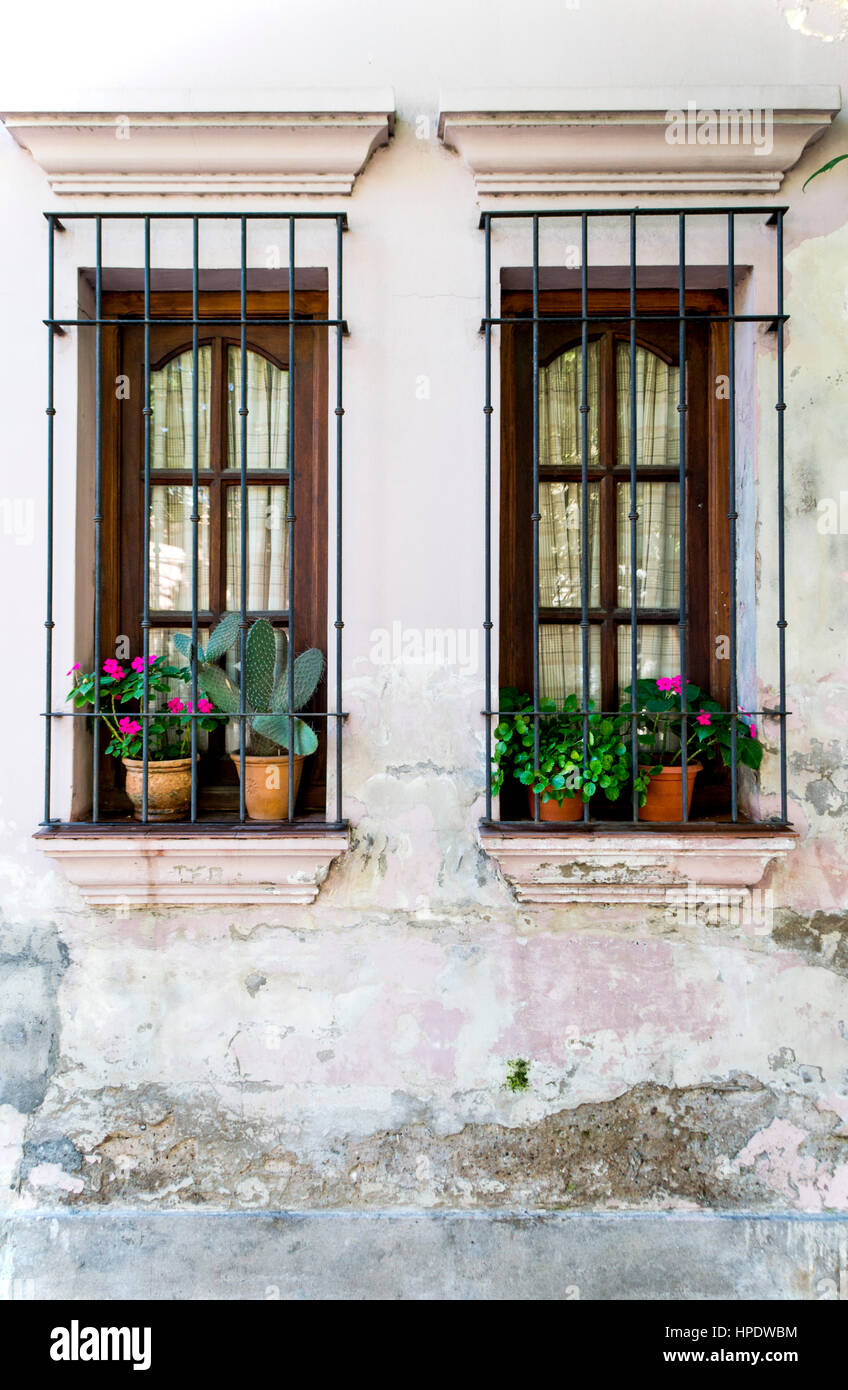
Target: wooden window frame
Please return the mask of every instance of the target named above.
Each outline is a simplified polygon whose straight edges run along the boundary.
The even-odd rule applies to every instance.
[[[144,358],[144,295],[134,291],[112,291],[103,294],[103,318],[122,318],[123,324],[102,327],[103,381],[129,377],[128,400],[105,388],[103,395],[103,507],[101,648],[108,656],[113,650],[117,633],[127,635],[133,652],[142,650],[143,560],[143,447]],[[294,562],[295,654],[312,645],[327,653],[328,506],[327,501],[327,327],[306,328],[310,319],[327,320],[328,296],[322,291],[295,291],[294,370],[295,555]],[[224,469],[227,440],[227,347],[240,345],[240,294],[234,290],[199,294],[200,346],[212,344],[210,467],[199,471],[200,486],[210,488],[210,609],[200,611],[200,629],[207,630],[221,618],[226,584],[226,488],[240,485],[240,468]],[[214,781],[199,786],[200,813],[235,812],[237,825],[238,792],[236,771],[222,754],[222,735],[212,734],[206,775],[212,770]],[[297,814],[324,815],[326,795],[326,736],[320,737],[319,751],[306,763],[297,803]],[[150,372],[193,346],[191,324],[150,324]],[[289,332],[287,324],[246,326],[246,349],[258,352],[283,369],[289,369]],[[124,813],[128,806],[115,760],[104,757],[99,771],[102,804],[108,813]],[[151,293],[151,319],[192,319],[192,296],[188,291]],[[253,291],[246,294],[247,317],[286,318],[290,312],[287,292]],[[156,630],[191,625],[191,611],[150,610],[150,649],[154,651]],[[151,469],[151,484],[192,485],[190,469]],[[247,471],[247,485],[287,485],[289,471],[260,469]],[[275,627],[288,628],[288,612],[248,609],[248,619],[267,616]],[[317,711],[325,700],[323,684],[310,704]]]

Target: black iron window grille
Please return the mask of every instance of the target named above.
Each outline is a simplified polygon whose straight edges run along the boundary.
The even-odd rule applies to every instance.
[[[128,808],[117,814],[101,793],[109,727],[100,674],[111,656],[104,631],[105,569],[115,558],[104,553],[106,486],[104,447],[106,402],[114,394],[103,353],[108,330],[134,331],[140,359],[141,400],[124,403],[135,416],[141,508],[135,515],[140,590],[133,618],[140,632],[140,697],[127,711],[139,727],[141,791],[137,818],[144,826],[155,819],[149,803],[152,728],[164,711],[151,689],[151,640],[168,620],[151,600],[153,503],[164,508],[165,491],[179,492],[183,561],[178,618],[183,627],[190,675],[183,687],[184,736],[190,758],[190,799],[179,823],[232,829],[247,822],[245,763],[250,706],[241,676],[238,704],[219,725],[238,732],[238,788],[229,789],[229,802],[202,807],[198,754],[205,736],[199,726],[210,708],[198,683],[199,640],[226,611],[238,613],[238,634],[228,659],[244,674],[247,633],[256,617],[269,619],[278,635],[276,681],[285,683],[288,697],[275,708],[288,725],[288,749],[295,749],[298,718],[324,738],[319,757],[326,775],[324,814],[296,815],[295,759],[289,756],[287,814],[280,818],[287,831],[343,828],[342,589],[343,339],[348,332],[343,309],[343,240],[347,215],[334,212],[123,212],[48,212],[47,520],[44,831],[78,830],[81,824],[128,826]],[[89,643],[95,675],[89,709],[57,702],[54,675],[54,484],[57,432],[55,340],[73,330],[94,337],[91,402],[93,409],[93,514],[76,541],[82,555],[93,557],[93,594]],[[307,484],[299,477],[297,437],[314,435],[313,403],[300,379],[300,344],[320,341],[316,373],[328,402],[323,430],[324,471],[323,530],[316,553],[324,575],[297,574],[299,547],[297,511]],[[253,343],[274,332],[285,371],[285,416],[278,446],[284,467],[256,474],[249,430]],[[67,821],[51,815],[52,745],[55,720],[81,720],[91,730],[89,812]],[[178,327],[184,336],[180,360],[171,360],[171,371],[181,371],[183,447],[177,465],[153,453],[172,447],[154,439],[155,360],[150,335]],[[56,315],[57,240],[72,222],[94,223],[94,257],[89,276],[92,312],[64,318]],[[333,658],[330,674],[298,717],[295,637],[313,586],[327,590],[324,607],[332,613],[333,641],[326,621],[321,649]],[[251,485],[269,481],[264,490],[278,512],[277,602],[255,600],[248,538]],[[133,224],[143,236],[143,265],[128,273],[104,261],[104,235],[112,220]],[[327,227],[327,268],[320,273],[298,264],[298,228],[311,222]],[[157,268],[150,246],[160,220],[181,229],[185,271],[173,271],[173,243]],[[257,224],[279,239],[273,268],[249,264],[249,228]],[[213,269],[201,269],[203,230],[211,223],[231,238],[228,269],[216,249]],[[221,341],[220,406],[200,399],[215,332]],[[219,433],[230,452],[213,474],[202,412],[218,410]],[[135,289],[135,307],[126,313],[109,310],[109,291],[121,278]],[[300,285],[324,285],[321,311],[300,310]],[[229,305],[218,312],[203,305],[208,286],[229,288]],[[219,483],[219,529],[208,526],[211,483]],[[222,598],[213,612],[209,593],[216,573],[218,594],[238,597],[235,605]],[[268,353],[258,370],[280,374]],[[120,525],[133,518],[132,500],[124,509]],[[327,514],[332,514],[334,546],[327,534]],[[81,377],[80,411],[88,405]]]
[[[622,693],[637,692],[642,675],[639,627],[665,623],[664,654],[671,652],[680,768],[680,815],[655,821],[652,828],[749,829],[753,825],[788,826],[787,795],[784,520],[784,376],[783,207],[677,208],[483,212],[481,219],[485,253],[485,310],[480,329],[485,341],[485,697],[486,825],[567,830],[644,828],[634,770],[651,760],[640,747],[645,717],[635,697],[621,724],[631,774],[622,801],[629,817],[597,793],[581,800],[580,818],[554,825],[541,812],[548,777],[562,768],[540,767],[540,741],[553,706],[544,693],[543,641],[548,623],[572,623],[572,724],[582,722],[580,785],[591,783],[589,727],[594,718],[622,721]],[[700,445],[692,426],[698,334],[723,341],[722,429],[714,429],[719,407],[701,400],[698,426],[712,432],[709,476],[698,484],[722,497],[716,545],[722,551],[727,671],[720,718],[729,736],[725,813],[690,814],[686,767],[694,760],[690,735],[698,716],[685,697],[693,660],[692,607],[692,493],[696,477],[689,456]],[[775,547],[760,544],[776,597],[776,706],[757,710],[740,707],[738,612],[739,516],[737,332],[755,333],[758,324],[774,346],[777,414],[774,451],[759,457],[759,485],[775,498]],[[665,388],[669,431],[676,430],[676,446],[652,472],[641,455],[636,385],[652,334],[667,343]],[[648,611],[637,567],[645,552],[639,521],[654,477],[666,488],[676,541],[661,607]],[[752,730],[752,716],[768,721],[779,764],[779,814],[761,821],[740,798],[739,743]],[[553,477],[567,499],[579,536],[577,562],[551,598],[550,553],[542,554],[546,479]],[[738,311],[737,231],[757,227],[775,263],[773,301],[757,313]],[[570,466],[552,470],[541,418],[550,386],[543,374],[568,343],[570,380],[561,373],[556,389],[568,394],[570,414],[553,452]],[[626,262],[590,265],[590,228],[611,230],[611,218],[627,236]],[[703,259],[687,264],[687,231],[695,226],[720,245],[723,264],[710,266],[712,295],[692,293],[705,283]],[[676,265],[659,268],[638,263],[639,235],[647,218],[654,248],[663,224],[676,252]],[[515,717],[522,719],[525,776],[513,782],[513,798],[505,798],[499,758],[507,767]],[[526,685],[516,709],[493,697],[493,638],[499,625],[500,689]],[[516,249],[516,218],[528,226],[532,261],[510,271],[503,263]],[[504,669],[526,636],[525,682],[504,681]],[[501,313],[493,309],[497,257],[500,267]],[[572,255],[566,271],[555,259],[567,238]],[[612,525],[599,537],[606,488]],[[517,360],[524,351],[525,393],[522,398]],[[497,822],[492,804],[500,782],[503,788]],[[496,437],[500,448],[500,472],[493,476]],[[492,587],[495,561],[501,578],[499,596]],[[500,417],[493,393],[500,368]],[[523,608],[517,596],[526,577],[528,586]],[[704,392],[714,389],[701,363]],[[549,228],[548,260],[539,254]],[[558,300],[548,289],[570,287]],[[507,515],[518,496],[518,516]]]

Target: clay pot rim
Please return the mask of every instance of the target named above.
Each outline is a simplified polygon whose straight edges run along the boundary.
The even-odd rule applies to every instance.
[[[245,754],[245,763],[280,763],[289,761],[290,755],[287,753],[280,755],[255,755]],[[240,764],[241,758],[240,751],[230,753],[231,760],[236,764]],[[295,754],[293,757],[295,762],[304,762],[308,755],[301,755]]]
[[[148,759],[148,770],[167,769],[173,771],[183,767],[190,768],[192,762],[191,755],[176,759]],[[124,756],[121,763],[130,768],[144,768],[144,759],[135,759]],[[199,752],[196,756],[199,762],[200,756]]]
[[[683,770],[681,763],[670,766],[661,766],[659,773],[651,774],[655,778],[667,774],[682,774]],[[692,772],[698,772],[703,770],[703,766],[700,762],[689,760],[687,763],[687,773]],[[647,763],[645,764],[639,764],[639,772],[648,772],[654,764]]]

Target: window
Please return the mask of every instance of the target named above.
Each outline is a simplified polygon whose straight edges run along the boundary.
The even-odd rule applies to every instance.
[[[126,827],[165,819],[220,830],[263,819],[266,831],[303,821],[306,828],[342,828],[341,739],[342,336],[346,332],[341,299],[343,214],[73,214],[50,214],[49,286],[47,682],[45,828],[60,832],[82,822]],[[78,503],[76,629],[61,650],[73,650],[76,670],[104,672],[104,661],[142,670],[141,688],[127,705],[111,711],[108,685],[93,683],[88,704],[63,706],[54,682],[53,471],[63,421],[56,419],[55,342],[69,332],[77,333],[79,396],[77,428]],[[57,236],[76,218],[79,239],[92,232],[93,269],[80,272],[79,308],[74,316],[56,314]],[[252,755],[288,766],[288,807],[266,815],[247,809],[244,760]],[[51,814],[54,729],[70,715],[73,720],[74,791],[66,821]],[[175,812],[159,815],[151,802],[150,778],[184,755],[191,789]],[[273,674],[274,702],[242,676],[253,624],[262,627],[262,671]],[[139,750],[116,757],[113,728],[123,713],[139,726]],[[180,719],[181,754],[157,752],[155,739],[164,716]],[[320,244],[329,270],[297,267],[297,225],[312,254]],[[231,640],[220,652],[204,654],[211,634],[226,616]],[[144,266],[124,269],[120,255],[139,242],[143,232]],[[333,461],[335,540],[328,533],[330,455]],[[253,714],[278,718],[279,739],[261,731]],[[329,633],[328,588],[335,567],[333,633]],[[163,688],[151,688],[152,672],[171,666]],[[156,248],[162,246],[169,269],[157,269]],[[222,700],[210,701],[210,668]],[[298,654],[311,650],[308,681]],[[270,244],[283,268],[269,270]],[[119,249],[112,261],[103,256],[104,242]],[[280,758],[294,737],[297,758]],[[266,265],[251,265],[253,243]],[[204,248],[214,268],[201,268]],[[129,778],[140,778],[138,799]]]
[[[539,681],[541,695],[561,702],[572,691],[582,698],[582,443],[581,439],[582,345],[572,323],[544,323],[545,315],[580,317],[580,292],[542,294],[539,339]],[[603,710],[615,710],[631,678],[630,429],[630,346],[627,325],[603,320],[603,311],[627,315],[627,296],[589,295],[593,319],[587,342],[588,459],[587,616],[589,623],[589,697]],[[680,575],[680,479],[679,344],[676,324],[646,323],[639,328],[636,346],[636,485],[637,666],[639,677],[660,676],[679,669]],[[724,297],[702,293],[688,299],[687,364],[686,610],[695,616],[688,632],[688,670],[691,677],[718,697],[727,695],[727,662],[715,660],[715,635],[727,631],[727,578],[717,540],[723,523],[718,453],[722,442],[709,431],[709,383],[726,370],[726,325],[699,321],[700,314],[727,312]],[[529,691],[533,682],[532,514],[533,510],[533,327],[517,323],[503,328],[502,355],[505,407],[502,413],[500,670],[502,685]],[[638,295],[637,309],[643,313],[676,313],[676,294]],[[518,318],[528,313],[527,294],[504,294],[503,315]]]
[[[767,349],[776,369],[776,454],[771,475],[783,501],[783,390],[782,209],[699,210],[695,212],[483,213],[486,244],[486,591],[487,751],[494,754],[501,826],[553,818],[539,811],[554,789],[542,776],[565,776],[570,769],[548,749],[540,765],[540,738],[554,727],[549,714],[569,701],[576,720],[570,746],[580,745],[587,796],[573,795],[580,827],[643,819],[635,770],[660,759],[644,753],[652,727],[644,703],[646,686],[691,683],[709,707],[700,711],[672,691],[673,711],[660,716],[664,755],[683,764],[677,809],[661,822],[740,826],[758,820],[758,781],[750,774],[763,750],[743,747],[760,720],[778,756],[780,813],[770,824],[786,825],[783,522],[779,516],[773,547],[777,640],[763,661],[757,646],[752,561],[756,515],[749,456],[739,462],[739,419],[750,416],[755,333],[773,335]],[[775,228],[776,296],[759,292],[759,312],[739,312],[735,233],[747,216]],[[629,759],[627,795],[611,798],[588,777],[590,719],[613,720]],[[629,265],[589,266],[590,223],[607,249],[615,243],[614,225],[629,231]],[[532,243],[532,268],[500,267],[501,312],[493,313],[495,262],[514,251],[521,224]],[[577,270],[540,262],[541,235],[551,243],[580,240]],[[641,266],[636,253],[640,225],[655,248],[673,244],[678,262]],[[686,262],[686,231],[715,255],[716,237],[724,238],[725,264]],[[757,659],[773,676],[776,703],[758,710]],[[727,735],[727,757],[704,743],[696,723]],[[495,659],[499,688],[521,702],[521,724],[494,694]],[[510,764],[516,732],[532,746],[528,761]],[[742,334],[748,353],[742,399],[737,358]],[[496,352],[501,370],[498,405],[493,391]],[[696,793],[687,803],[686,778],[690,762]],[[493,790],[488,787],[486,823],[493,823]],[[497,558],[500,591],[492,582]]]
[[[241,540],[246,533],[246,619],[251,623],[262,616],[279,632],[289,629],[289,337],[286,325],[250,327],[244,355],[247,369],[246,512],[242,522],[240,403],[242,394],[240,333],[227,323],[239,313],[238,293],[201,295],[198,308],[205,323],[199,334],[197,395],[198,515],[197,620],[200,646],[225,613],[241,611]],[[149,650],[170,663],[183,664],[173,636],[192,632],[192,480],[194,405],[192,330],[171,322],[150,330],[149,623]],[[294,650],[326,649],[327,569],[326,426],[326,331],[294,328],[295,374],[301,398],[293,435],[297,488],[294,575],[300,591],[295,607]],[[145,577],[144,534],[144,416],[117,401],[108,441],[113,464],[104,481],[117,487],[103,541],[114,560],[102,610],[101,650],[112,652],[115,632],[127,635],[131,652],[141,651]],[[239,747],[238,726],[200,735],[200,812],[238,811],[238,774],[229,755]],[[105,294],[103,316],[127,321],[109,330],[128,401],[144,398],[144,328],[131,320],[144,316],[141,295]],[[299,791],[299,806],[314,813],[324,809],[326,746],[322,739]],[[116,761],[109,757],[101,766],[104,811],[117,812],[126,806]],[[287,296],[269,292],[248,295],[248,313],[256,318],[287,317]],[[191,317],[191,295],[151,296],[154,317]],[[326,296],[314,293],[295,297],[300,326],[311,316],[326,318]],[[235,645],[225,657],[229,674],[237,680]],[[153,707],[162,707],[167,697],[159,695]]]

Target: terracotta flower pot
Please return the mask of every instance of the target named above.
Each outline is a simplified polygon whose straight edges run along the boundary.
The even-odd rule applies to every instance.
[[[583,816],[584,802],[580,796],[565,797],[559,806],[555,800],[543,802],[540,795],[539,806],[539,817],[540,821],[557,822],[571,822],[581,820]],[[534,810],[534,795],[532,789],[528,789],[528,799],[532,818]]]
[[[149,821],[167,821],[180,820],[187,817],[191,801],[191,756],[183,758],[148,761],[148,805],[147,816]],[[134,818],[142,820],[143,777],[143,760],[124,757],[122,761],[126,772],[126,792],[133,805]]]
[[[289,755],[275,756],[245,755],[245,804],[248,817],[257,820],[273,820],[286,819],[289,814]],[[295,802],[301,778],[304,756],[295,754],[293,787]],[[236,752],[230,755],[240,777],[240,755]]]
[[[639,808],[638,817],[640,821],[655,822],[680,822],[682,818],[682,766],[663,767],[663,769],[651,778],[647,788],[645,805]],[[702,767],[700,763],[690,761],[687,765],[687,815],[691,806],[695,780]],[[640,766],[640,773],[647,771],[647,766]]]

